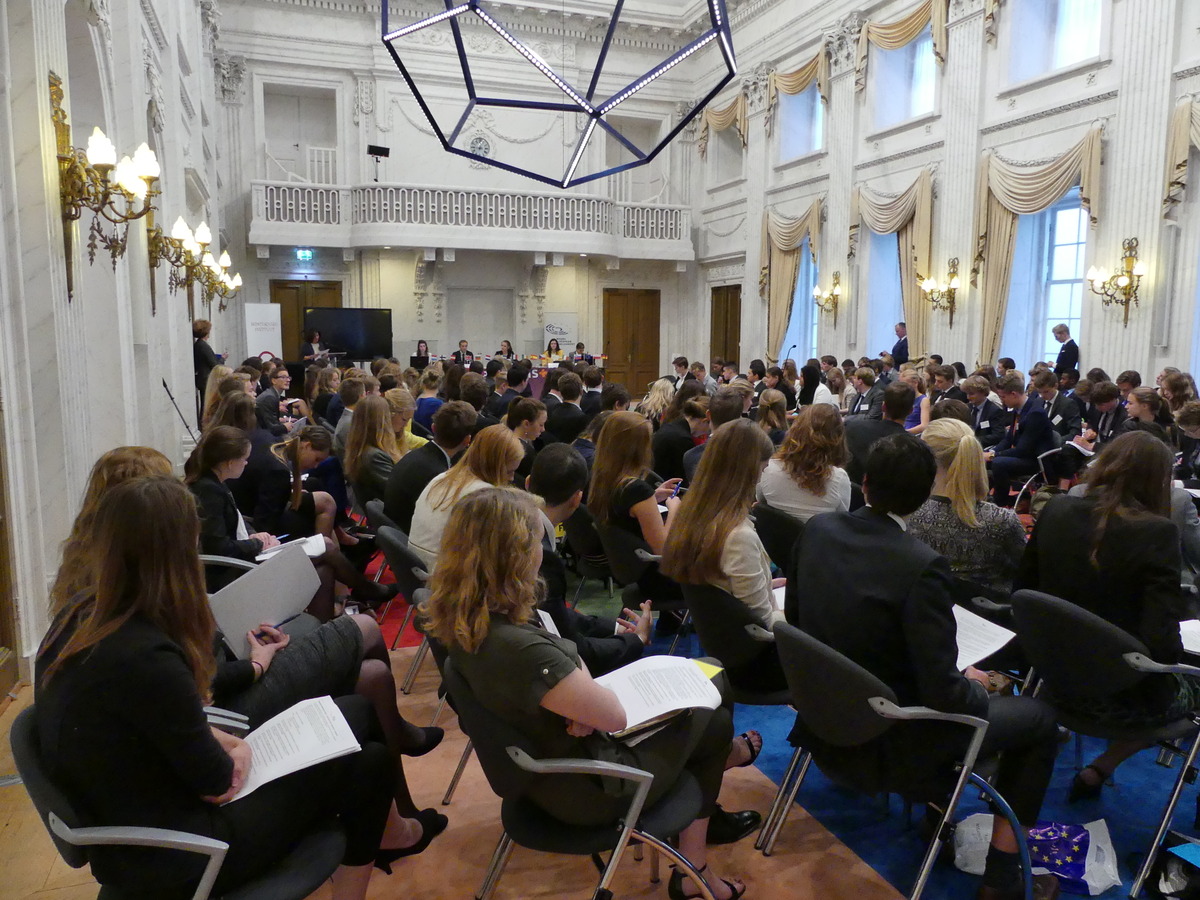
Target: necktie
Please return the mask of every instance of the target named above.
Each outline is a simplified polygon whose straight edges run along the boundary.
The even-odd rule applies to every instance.
[[[1015,440],[1019,419],[1019,410],[1015,410],[1013,413],[1013,419],[1009,431],[1010,435],[1010,439]]]
[[[1103,437],[1106,432],[1106,427],[1109,413],[1105,412],[1101,416],[1099,423],[1098,436]]]
[[[980,427],[982,412],[982,405],[974,407],[974,427],[977,431]]]

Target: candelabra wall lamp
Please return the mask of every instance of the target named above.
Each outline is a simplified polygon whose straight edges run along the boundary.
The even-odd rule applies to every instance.
[[[173,293],[182,286],[187,292],[189,321],[195,319],[195,288],[199,285],[210,316],[213,299],[219,299],[219,311],[224,312],[229,299],[241,288],[243,281],[240,273],[234,274],[229,273],[231,261],[227,251],[220,252],[219,258],[214,255],[218,248],[212,247],[212,234],[206,223],[202,222],[193,232],[179,216],[168,235],[151,223],[148,239],[152,308],[156,307],[154,270],[165,260],[171,268],[168,284]]]
[[[837,324],[838,309],[842,292],[840,281],[840,271],[833,273],[830,290],[822,291],[819,285],[814,287],[813,292],[814,301],[822,312],[832,312],[834,319],[834,326],[836,330]]]
[[[154,188],[161,170],[153,151],[143,142],[131,156],[117,157],[116,148],[98,127],[93,130],[85,150],[71,147],[71,131],[63,105],[64,95],[61,77],[50,73],[50,95],[59,170],[68,299],[72,299],[74,286],[72,222],[80,219],[85,209],[93,213],[87,241],[89,263],[94,263],[97,249],[101,247],[109,253],[114,267],[127,250],[129,222],[148,216],[154,208],[151,201],[159,192]]]
[[[1138,259],[1138,250],[1139,242],[1137,238],[1130,238],[1123,241],[1123,257],[1119,268],[1113,274],[1104,268],[1091,267],[1087,274],[1087,280],[1091,291],[1101,297],[1103,305],[1108,306],[1114,303],[1121,305],[1124,311],[1124,326],[1128,326],[1130,305],[1139,305],[1138,292],[1141,280],[1147,273],[1146,264]]]
[[[959,271],[959,258],[949,259],[947,280],[940,282],[931,277],[925,279],[919,282],[921,289],[934,310],[947,310],[949,314],[949,325],[952,329],[956,305],[956,293],[960,286]]]

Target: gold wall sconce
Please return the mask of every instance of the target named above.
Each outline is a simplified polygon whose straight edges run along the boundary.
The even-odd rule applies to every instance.
[[[838,309],[842,292],[840,281],[840,271],[833,272],[830,290],[822,291],[819,285],[814,287],[813,292],[814,301],[822,312],[832,312],[834,319],[834,327],[837,328]]]
[[[949,314],[949,325],[952,329],[956,305],[956,294],[961,284],[959,277],[959,260],[956,256],[948,261],[948,276],[946,280],[940,282],[931,276],[919,282],[922,291],[934,310],[947,310]]]
[[[1119,304],[1124,309],[1124,327],[1128,325],[1130,306],[1139,304],[1138,293],[1141,280],[1147,273],[1146,264],[1138,259],[1138,250],[1139,242],[1137,238],[1130,238],[1123,241],[1123,256],[1119,267],[1113,274],[1104,268],[1090,267],[1086,277],[1091,291],[1101,297],[1104,306]]]
[[[148,234],[148,254],[151,276],[152,308],[156,307],[154,271],[163,260],[171,267],[168,283],[172,293],[182,287],[187,291],[189,321],[195,319],[195,287],[199,285],[210,314],[214,298],[219,300],[219,312],[225,312],[226,301],[240,289],[243,283],[240,273],[230,274],[231,261],[227,250],[216,257],[212,243],[213,237],[207,224],[202,222],[193,233],[181,216],[175,222],[169,236],[150,222]]]

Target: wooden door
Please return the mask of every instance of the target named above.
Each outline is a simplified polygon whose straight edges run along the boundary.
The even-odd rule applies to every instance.
[[[16,601],[13,574],[11,536],[10,532],[11,520],[7,505],[4,469],[0,465],[0,697],[10,692],[18,679],[16,617]],[[0,445],[3,445],[3,403],[0,397]]]
[[[740,351],[741,285],[726,285],[712,288],[711,299],[710,357],[720,356],[723,360],[734,360],[741,364]]]
[[[281,305],[281,326],[284,357],[285,361],[299,361],[301,344],[303,340],[303,317],[305,307],[327,307],[342,308],[341,281],[293,281],[271,280],[270,285],[271,302]]]
[[[603,297],[604,353],[607,357],[605,379],[624,384],[635,399],[643,395],[649,383],[660,375],[659,366],[660,292],[656,290],[618,289],[605,289]]]

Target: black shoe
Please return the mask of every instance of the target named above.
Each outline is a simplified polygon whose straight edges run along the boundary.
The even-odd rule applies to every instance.
[[[361,605],[373,608],[380,606],[395,597],[399,592],[399,585],[394,583],[389,584],[369,582],[362,587],[353,590],[351,596],[353,600]]]
[[[1073,803],[1087,799],[1093,799],[1100,796],[1105,783],[1111,775],[1105,773],[1093,765],[1087,765],[1081,772],[1074,777],[1069,791],[1068,802]],[[1083,779],[1082,772],[1090,770],[1098,776],[1100,780],[1095,784]]]
[[[374,866],[389,875],[392,873],[391,864],[401,858],[419,854],[427,848],[434,838],[444,831],[448,823],[448,818],[431,807],[418,812],[414,818],[421,823],[423,829],[421,838],[410,847],[378,851],[375,861]]]
[[[726,811],[718,804],[710,817],[707,832],[707,843],[711,845],[731,844],[737,842],[755,832],[761,825],[761,814],[754,810],[745,810],[733,813]]]

